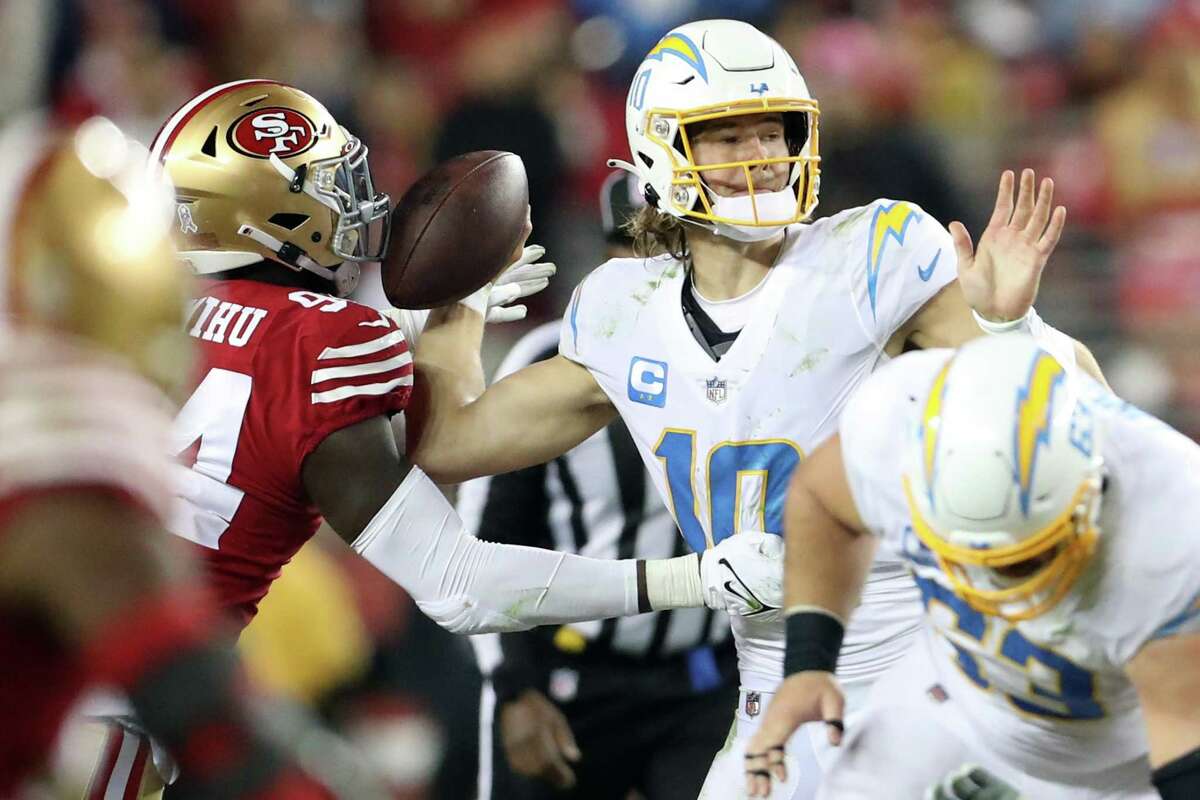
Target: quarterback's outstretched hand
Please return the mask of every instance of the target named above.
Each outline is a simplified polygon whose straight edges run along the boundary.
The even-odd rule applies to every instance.
[[[1058,242],[1065,224],[1066,210],[1064,206],[1052,207],[1054,185],[1051,179],[1043,178],[1035,197],[1033,169],[1022,171],[1015,207],[1013,200],[1014,173],[1007,170],[1002,174],[994,210],[988,225],[980,239],[978,249],[973,251],[971,236],[961,222],[952,222],[949,227],[958,257],[958,280],[968,304],[978,314],[993,323],[1021,319],[1034,303],[1045,264]]]
[[[786,782],[785,746],[792,734],[804,723],[820,720],[825,720],[830,744],[840,745],[843,734],[844,697],[836,678],[831,672],[807,671],[791,675],[780,686],[769,705],[758,730],[746,746],[745,757],[746,791],[750,797],[769,797],[773,780]]]
[[[784,546],[781,536],[748,530],[728,537],[715,546],[704,551],[700,559],[700,572],[706,606],[732,614],[764,621],[778,618],[783,600],[783,558]]]
[[[524,318],[527,313],[526,305],[509,305],[514,301],[540,292],[548,286],[549,280],[556,272],[555,263],[539,261],[545,253],[545,248],[539,245],[525,246],[517,260],[502,272],[492,284],[487,304],[486,321],[492,323],[516,321]]]

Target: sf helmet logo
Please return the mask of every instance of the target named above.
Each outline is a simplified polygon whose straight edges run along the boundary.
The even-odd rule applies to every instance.
[[[270,107],[251,111],[240,118],[229,128],[228,139],[231,146],[242,154],[258,158],[268,158],[273,154],[281,158],[287,158],[301,154],[311,148],[316,143],[315,126],[304,114],[291,108]]]

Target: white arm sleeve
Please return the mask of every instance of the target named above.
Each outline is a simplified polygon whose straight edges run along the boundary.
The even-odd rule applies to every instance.
[[[415,348],[429,316],[430,310],[417,310],[388,308],[380,311],[397,323],[410,347]]]
[[[407,591],[426,615],[451,632],[461,634],[517,631],[540,625],[599,619],[639,613],[636,560],[596,560],[548,550],[480,541],[465,532],[460,517],[435,485],[418,467],[413,469],[351,547]]]

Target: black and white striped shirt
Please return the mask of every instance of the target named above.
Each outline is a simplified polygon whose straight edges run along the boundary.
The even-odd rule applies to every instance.
[[[646,473],[635,443],[623,423],[618,419],[569,452],[544,465],[504,475],[473,480],[459,488],[458,510],[468,531],[486,540],[549,548],[595,558],[664,558],[687,553],[685,542]],[[560,649],[579,654],[657,660],[725,641],[730,634],[727,617],[701,607],[575,624],[542,635],[552,635]],[[559,323],[551,322],[532,330],[515,345],[496,372],[497,380],[525,366],[557,354]],[[489,655],[486,646],[480,648],[481,665],[486,672],[498,654]]]

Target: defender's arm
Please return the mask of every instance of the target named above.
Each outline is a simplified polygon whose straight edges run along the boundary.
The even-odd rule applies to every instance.
[[[728,539],[703,554],[651,560],[600,560],[535,548],[480,541],[466,533],[462,521],[434,483],[419,469],[403,465],[386,418],[379,416],[328,435],[304,461],[303,477],[306,490],[337,532],[360,554],[410,593],[424,613],[454,633],[506,632],[535,626],[606,618],[680,607],[704,606],[744,614],[742,595],[724,588],[731,573],[758,577],[750,588],[767,603],[778,604],[779,596],[771,597],[770,585],[778,583],[778,558],[763,544],[769,535],[748,533]]]

